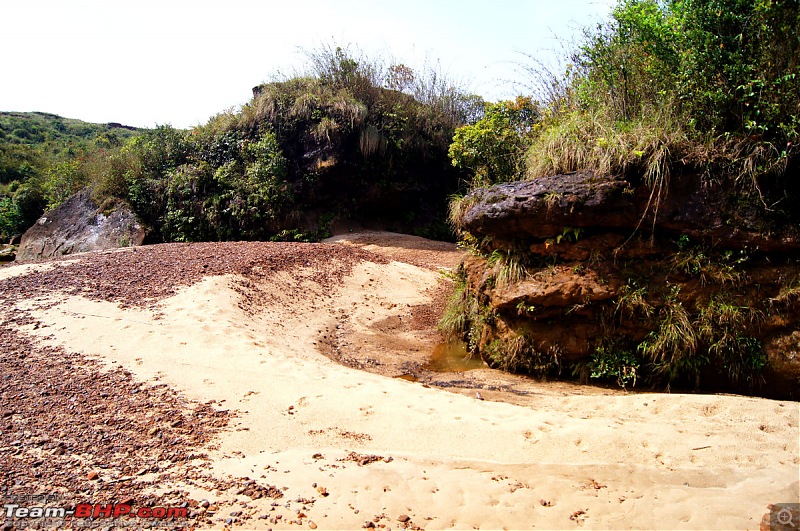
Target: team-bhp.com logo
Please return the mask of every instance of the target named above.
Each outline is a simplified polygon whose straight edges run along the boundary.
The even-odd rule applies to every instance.
[[[5,517],[22,519],[27,518],[73,518],[86,519],[117,518],[129,516],[134,516],[138,518],[159,519],[184,518],[188,517],[188,509],[184,507],[142,507],[135,509],[129,504],[78,504],[75,508],[35,506],[25,506],[15,503],[5,503],[3,507]]]

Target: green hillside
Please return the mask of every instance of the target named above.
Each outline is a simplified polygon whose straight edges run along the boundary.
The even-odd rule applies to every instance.
[[[96,124],[39,112],[0,112],[0,242],[22,232],[35,221],[48,206],[54,206],[85,185],[88,179],[85,171],[92,159],[102,153],[116,150],[130,139],[140,134],[141,130],[115,123]]]

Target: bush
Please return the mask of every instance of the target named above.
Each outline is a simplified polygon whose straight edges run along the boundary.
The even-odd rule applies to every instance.
[[[633,352],[613,346],[602,346],[597,349],[593,355],[589,366],[590,374],[590,378],[597,379],[613,379],[618,385],[624,389],[629,385],[635,387],[641,368],[641,361]]]
[[[576,51],[566,82],[552,82],[562,90],[544,113],[545,119],[529,153],[529,178],[548,173],[588,168],[611,172],[644,173],[650,183],[661,187],[671,167],[681,162],[709,171],[727,174],[759,187],[758,179],[769,174],[781,174],[797,155],[800,79],[798,64],[800,9],[796,1],[778,2],[770,0],[622,0],[613,11],[608,22],[586,31],[584,42]]]
[[[539,116],[538,108],[529,98],[519,97],[514,101],[506,101],[485,104],[484,117],[472,124],[457,128],[449,151],[453,166],[471,171],[473,174],[471,186],[477,186],[518,179],[524,174],[524,154],[530,143],[530,136]]]
[[[13,235],[18,234],[22,223],[22,216],[17,205],[13,201],[10,197],[0,197],[0,243],[6,243]]]
[[[52,166],[45,172],[43,185],[47,202],[47,208],[51,209],[56,207],[62,203],[72,195],[80,190],[87,185],[88,180],[78,160],[70,160],[72,161],[61,162]]]

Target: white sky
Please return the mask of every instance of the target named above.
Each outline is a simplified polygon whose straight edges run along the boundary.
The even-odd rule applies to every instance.
[[[524,60],[521,52],[548,58],[562,39],[570,39],[583,26],[598,22],[608,14],[612,0],[121,0],[0,0],[0,111],[43,111],[92,122],[116,122],[145,127],[169,123],[178,128],[199,125],[218,112],[248,102],[252,87],[271,78],[276,71],[290,71],[303,65],[301,48],[313,49],[324,43],[354,44],[370,55],[382,54],[414,67],[428,59],[438,62],[449,76],[467,83],[471,91],[492,100],[510,97],[517,93],[506,81],[519,77],[513,64]]]

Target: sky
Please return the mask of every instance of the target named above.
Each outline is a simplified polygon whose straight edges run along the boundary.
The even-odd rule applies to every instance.
[[[512,97],[521,91],[512,81],[526,82],[519,64],[531,64],[525,53],[551,64],[564,43],[580,34],[581,27],[598,23],[608,16],[613,0],[63,0],[0,0],[0,111],[41,111],[98,123],[115,122],[141,127],[169,124],[181,128],[204,124],[213,115],[249,102],[253,87],[276,76],[303,70],[306,51],[326,45],[356,47],[369,56],[383,56],[416,68],[431,63],[472,92],[492,101]]]

